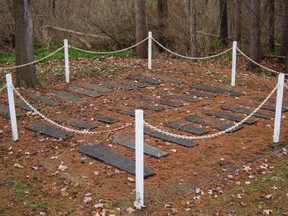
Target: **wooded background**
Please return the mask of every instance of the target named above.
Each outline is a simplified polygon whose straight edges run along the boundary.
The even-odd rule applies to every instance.
[[[53,40],[62,43],[63,38],[66,38],[73,43],[85,47],[99,49],[107,49],[112,50],[116,48],[123,48],[135,43],[135,0],[34,0],[30,1],[33,19],[35,39],[41,42],[44,46],[48,46]],[[159,39],[160,33],[164,34],[166,46],[175,51],[184,54],[190,54],[190,35],[189,0],[146,0],[146,12],[147,30],[152,31],[154,38]],[[219,49],[220,27],[221,19],[223,19],[223,9],[220,11],[220,4],[223,0],[192,0],[195,11],[197,31],[197,42],[199,53],[204,55],[208,52]],[[284,30],[283,27],[283,16],[285,16],[284,5],[288,1],[284,0],[261,0],[261,19],[260,23],[261,31],[261,47],[263,53],[269,53],[269,32],[274,31],[274,42],[276,46],[276,53],[280,55],[278,48],[282,46]],[[13,49],[14,31],[14,9],[12,0],[0,0],[0,29],[1,33],[0,44],[2,48]],[[241,35],[242,45],[249,46],[251,13],[251,7],[250,0],[241,0]],[[236,0],[227,0],[227,13],[229,46],[232,44],[229,42],[235,39],[236,5]],[[94,35],[96,37],[88,36],[83,36],[62,31],[53,27],[63,28]],[[167,2],[167,8],[162,8],[162,16],[158,6],[160,2]],[[275,26],[271,29],[271,16],[275,17],[272,21]],[[269,9],[270,5],[274,5],[274,12]],[[161,27],[162,20],[165,25]]]

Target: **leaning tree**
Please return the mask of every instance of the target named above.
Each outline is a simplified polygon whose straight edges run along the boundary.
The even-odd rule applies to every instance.
[[[145,4],[145,0],[136,0],[135,3],[135,15],[136,33],[136,39],[137,43],[143,40],[147,37],[146,19]],[[147,49],[147,43],[143,43],[139,45],[138,45],[136,49],[137,49],[137,56],[141,58],[147,58],[148,54]]]
[[[30,9],[30,0],[13,0],[14,9],[15,27],[15,47],[16,61],[16,65],[22,65],[34,61],[33,42],[33,26],[32,17]],[[36,74],[35,64],[31,64],[24,67],[20,67],[16,69],[16,85],[19,87],[27,88],[31,87],[35,87],[39,84]]]

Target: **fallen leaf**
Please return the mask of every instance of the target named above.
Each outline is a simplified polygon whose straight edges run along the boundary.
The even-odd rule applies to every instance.
[[[130,207],[129,208],[128,207],[126,211],[130,214],[134,213],[136,210]]]
[[[69,168],[61,163],[58,167],[59,170],[64,171],[68,169]]]
[[[102,203],[98,203],[94,205],[94,208],[103,208],[104,206],[104,204]]]
[[[269,209],[270,210],[263,210],[263,215],[269,215],[273,213],[273,211]]]
[[[135,182],[135,179],[131,177],[128,177],[127,180],[131,182]]]
[[[19,168],[25,168],[19,164],[14,164],[14,167]]]

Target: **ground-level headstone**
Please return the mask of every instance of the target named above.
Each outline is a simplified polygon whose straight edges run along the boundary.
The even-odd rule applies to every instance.
[[[145,77],[144,77],[140,75],[129,75],[128,78],[134,80],[150,84],[155,85],[159,85],[163,83],[157,80],[153,79],[152,79]]]
[[[163,105],[165,105],[177,108],[180,107],[184,106],[182,105],[184,104],[181,104],[174,102],[170,100],[161,100],[159,103]]]
[[[209,131],[205,129],[198,127],[194,127],[190,125],[188,125],[184,123],[179,122],[167,121],[166,124],[167,126],[172,128],[175,129],[183,131],[194,134],[201,135],[208,133]]]
[[[92,91],[88,91],[82,88],[76,87],[69,87],[68,90],[73,92],[77,92],[76,93],[84,95],[89,97],[96,98],[101,97],[102,95]]]
[[[233,121],[239,122],[243,120],[244,118],[240,116],[234,115],[229,113],[223,112],[214,111],[210,110],[205,110],[204,113],[208,115],[217,116],[215,117],[227,119]],[[249,119],[244,122],[244,123],[249,124],[255,124],[257,120]]]
[[[7,106],[1,106],[0,109],[0,115],[7,119],[10,119],[10,114],[9,107]],[[22,117],[21,116],[21,115],[16,113],[16,118]]]
[[[159,112],[164,110],[164,108],[159,106],[150,105],[146,104],[148,105],[142,105],[140,108],[148,110],[150,110],[154,111]]]
[[[54,99],[42,96],[41,94],[35,93],[28,93],[28,97],[29,97],[34,100],[37,101],[39,101],[51,106],[59,106],[61,103],[58,101]]]
[[[99,160],[111,166],[113,166],[121,170],[123,170],[131,174],[135,175],[135,161],[134,161],[127,157],[115,151],[114,151],[110,148],[102,145],[94,144],[88,144],[80,147],[80,152],[98,160]],[[146,167],[144,167],[144,178],[146,178],[155,175],[155,173],[151,170]]]
[[[98,115],[94,117],[94,119],[104,123],[111,124],[118,122],[119,120],[115,118],[107,116],[102,115]]]
[[[112,89],[110,89],[106,87],[100,86],[102,85],[92,84],[88,84],[83,87],[99,92],[104,93],[112,92]]]
[[[36,121],[24,127],[27,129],[36,132],[46,135],[56,138],[60,139],[64,139],[69,138],[73,136],[72,134],[66,131],[62,130],[57,127],[40,121]]]
[[[83,99],[67,92],[62,90],[56,90],[51,92],[53,93],[53,94],[59,97],[67,100],[71,103],[80,103],[85,102],[87,101]]]
[[[144,153],[148,155],[152,156],[156,158],[159,158],[164,157],[168,155],[168,153],[160,149],[145,143],[144,144]],[[114,136],[113,141],[113,143],[116,143],[124,146],[130,148],[135,149],[135,139],[131,138],[133,137],[125,136]]]
[[[187,147],[192,147],[196,145],[197,145],[197,143],[188,139],[184,139],[171,136],[166,135],[159,132],[153,131],[149,129],[145,129],[144,132],[144,133],[153,137],[161,139],[165,141],[167,141],[180,145]]]
[[[230,106],[226,105],[222,105],[221,107],[222,109],[231,111],[240,113],[249,115],[250,114],[254,111],[252,110],[240,107]],[[272,119],[274,116],[260,112],[256,112],[253,116],[255,116],[261,118],[268,119]]]
[[[243,93],[237,92],[230,90],[225,89],[214,86],[206,85],[198,83],[194,83],[189,86],[192,88],[194,88],[206,91],[217,93],[226,94],[232,96],[240,97],[242,94]]]
[[[176,99],[181,100],[187,102],[198,102],[199,100],[198,99],[191,96],[176,95],[171,96]]]

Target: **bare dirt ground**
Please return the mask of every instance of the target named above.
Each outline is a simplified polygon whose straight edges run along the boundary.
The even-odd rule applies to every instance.
[[[274,121],[255,117],[257,124],[245,125],[241,130],[210,139],[196,140],[197,146],[189,148],[145,135],[145,142],[170,153],[167,157],[156,159],[145,155],[145,165],[157,174],[145,180],[145,207],[138,211],[133,204],[135,197],[135,187],[134,176],[79,153],[80,146],[91,143],[97,143],[110,147],[114,150],[134,159],[134,151],[113,143],[114,135],[127,135],[134,136],[134,127],[129,127],[117,132],[100,134],[96,136],[75,134],[72,138],[61,140],[32,132],[24,128],[28,123],[41,119],[36,115],[17,108],[17,113],[22,114],[18,120],[19,134],[19,142],[13,142],[11,136],[10,121],[0,116],[1,191],[0,215],[270,215],[288,215],[288,192],[287,123],[286,112],[282,117],[280,144],[272,144],[272,138]],[[217,97],[211,98],[204,98],[197,96],[198,102],[183,102],[184,106],[177,108],[160,105],[166,108],[163,112],[144,111],[145,121],[164,130],[182,135],[192,135],[185,132],[169,128],[165,125],[166,121],[185,121],[185,116],[193,114],[205,117],[209,123],[212,119],[204,114],[205,110],[221,111],[221,105],[235,105],[255,109],[277,84],[277,77],[260,73],[256,74],[245,70],[247,63],[242,58],[238,62],[236,87],[230,87],[230,69],[231,61],[224,59],[191,62],[164,56],[153,60],[153,70],[146,69],[146,60],[141,60],[110,57],[103,60],[81,59],[71,61],[71,84],[64,84],[62,61],[56,60],[38,65],[38,71],[42,86],[36,89],[18,90],[26,99],[29,92],[38,92],[52,98],[56,98],[50,91],[57,90],[66,90],[71,86],[82,87],[86,84],[102,84],[107,87],[107,82],[127,83],[129,74],[151,73],[181,80],[181,85],[162,79],[163,85],[149,85],[145,88],[128,91],[117,89],[96,99],[84,96],[86,103],[69,103],[63,99],[57,98],[62,105],[54,107],[28,99],[32,104],[41,108],[40,112],[52,119],[70,117],[95,123],[94,116],[99,113],[121,120],[109,127],[115,128],[127,123],[134,123],[134,118],[111,111],[111,108],[133,110],[145,103],[155,105],[162,99],[169,99],[172,94],[194,96],[195,89],[188,87],[193,83],[202,83],[244,93],[240,98],[221,94],[210,93]],[[263,61],[265,65],[280,71],[284,69],[273,62]],[[0,93],[1,105],[8,105],[6,91]],[[108,130],[107,125],[97,122],[98,128],[93,130]],[[219,132],[203,123],[202,127],[209,130],[210,134]],[[274,112],[261,109],[261,112],[274,115]],[[152,101],[143,101],[143,96],[151,97]],[[64,170],[58,169],[61,164],[65,166]],[[288,102],[286,94],[283,102]],[[277,98],[275,93],[272,98]]]

